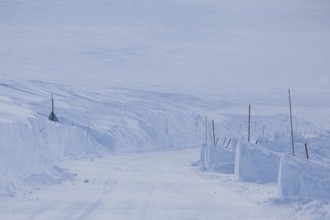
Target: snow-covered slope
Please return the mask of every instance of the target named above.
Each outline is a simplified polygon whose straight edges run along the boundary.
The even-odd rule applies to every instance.
[[[153,86],[158,91],[163,90],[197,94],[222,100],[241,102],[260,102],[270,104],[280,100],[289,86],[299,100],[299,104],[311,103],[321,105],[328,105],[325,100],[330,94],[328,87],[330,47],[329,42],[330,27],[329,2],[322,0],[263,1],[259,0],[248,1],[240,0],[234,2],[225,0],[218,1],[180,0],[139,0],[133,1],[103,0],[89,1],[21,0],[17,1],[3,0],[0,4],[0,20],[1,78],[51,80],[76,86],[95,85],[102,88],[117,85],[138,87]]]
[[[199,146],[205,139],[205,115],[215,120],[216,134],[220,142],[229,138],[246,139],[247,105],[252,103],[252,139],[262,136],[272,138],[275,132],[286,134],[288,129],[288,108],[287,87],[293,94],[294,131],[303,136],[323,132],[322,129],[330,128],[329,82],[330,56],[330,2],[323,0],[268,0],[235,1],[223,0],[72,0],[1,0],[0,5],[0,78],[0,173],[5,177],[0,179],[0,195],[13,196],[30,181],[50,183],[73,178],[71,173],[59,167],[61,162],[71,158],[93,158],[109,152],[138,152]],[[59,123],[49,122],[47,118],[51,110],[50,93],[55,97],[55,112],[59,118]]]

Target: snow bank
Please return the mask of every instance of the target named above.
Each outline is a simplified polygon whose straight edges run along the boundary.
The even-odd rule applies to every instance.
[[[295,198],[304,197],[322,199],[330,199],[330,168],[328,167],[310,160],[306,160],[297,158],[287,157],[282,157],[280,164],[279,182],[278,180],[280,196],[283,198]]]
[[[24,172],[32,170],[37,172],[54,165],[54,160],[62,158],[65,156],[79,157],[85,155],[96,153],[96,145],[86,138],[86,133],[85,133],[73,126],[62,125],[57,123],[49,122],[44,119],[30,119],[27,123],[19,122],[3,124],[0,124],[0,131],[4,138],[0,139],[0,152],[1,161],[0,172],[9,171],[19,171]]]
[[[90,91],[54,83],[36,81],[25,84],[11,81],[2,86],[2,94],[6,97],[13,97],[8,100],[0,97],[0,103],[8,104],[0,112],[0,118],[13,119],[17,120],[18,116],[17,112],[10,109],[18,108],[20,113],[22,109],[30,113],[29,117],[40,116],[47,119],[51,110],[51,102],[49,89],[54,94],[55,108],[55,112],[60,121],[60,124],[69,126],[73,125],[84,133],[89,132],[89,137],[94,140],[99,144],[110,150],[117,152],[138,152],[156,150],[166,148],[175,148],[185,146],[196,146],[195,143],[200,141],[203,135],[202,120],[200,116],[200,112],[204,112],[203,107],[196,107],[196,103],[203,105],[202,101],[195,97],[181,94],[153,92],[141,90],[133,90],[121,88],[109,88],[105,90],[94,92],[95,87]],[[27,117],[23,118],[18,120],[25,122]]]
[[[79,158],[94,157],[100,149],[96,143],[86,137],[86,133],[72,125],[71,126],[50,122],[46,119],[40,118],[29,118],[26,122],[20,121],[9,123],[0,123],[0,132],[2,136],[0,140],[0,174],[2,177],[0,180],[0,195],[13,195],[16,184],[20,181],[31,182],[45,181],[50,182],[52,181],[57,183],[60,179],[65,179],[70,175],[57,166],[58,162],[67,158]]]
[[[97,93],[78,90],[59,84],[36,81],[26,84],[11,81],[7,83],[0,84],[3,96],[0,96],[0,103],[3,107],[0,111],[0,132],[2,136],[0,140],[0,173],[2,177],[0,181],[0,195],[11,195],[18,182],[23,179],[29,182],[32,177],[39,181],[64,179],[69,176],[64,172],[53,171],[55,166],[60,166],[60,161],[70,158],[92,157],[101,151],[114,152],[138,152],[165,149],[172,149],[193,146],[202,139],[202,119],[199,115],[200,109],[195,110],[196,98],[185,95],[132,90],[115,88]],[[55,112],[59,119],[59,123],[50,122],[47,118],[51,110],[50,88],[54,94],[55,106]]]
[[[239,180],[248,182],[269,183],[276,183],[278,176],[280,158],[280,154],[276,153],[265,148],[261,146],[244,142],[239,142],[236,149],[235,168],[235,173],[239,179]]]
[[[235,173],[239,180],[244,182],[265,183],[278,183],[280,197],[286,199],[299,198],[330,199],[330,170],[328,161],[324,159],[329,153],[329,149],[324,146],[325,142],[329,141],[329,137],[324,134],[317,138],[302,140],[297,139],[296,148],[296,157],[292,158],[290,144],[286,135],[276,134],[272,140],[261,139],[258,145],[241,141],[237,143],[236,148],[228,149],[218,146],[205,144],[201,146],[200,160],[199,164],[206,170],[218,171],[225,173]],[[305,159],[304,150],[302,146],[302,141],[312,141],[309,154],[322,159],[310,160]]]
[[[208,170],[212,170],[224,173],[234,173],[235,150],[236,149],[230,148],[225,148],[220,146],[214,145],[209,145],[203,144],[202,146],[201,144],[200,165],[204,167],[203,168]]]

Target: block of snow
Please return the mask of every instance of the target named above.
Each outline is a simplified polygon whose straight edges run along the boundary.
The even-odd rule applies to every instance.
[[[258,145],[248,143],[244,142],[239,142],[236,148],[235,169],[235,173],[239,180],[248,182],[269,183],[276,183],[278,177],[280,157],[280,154],[276,153]]]
[[[200,161],[202,166],[208,170],[212,170],[225,173],[234,173],[235,151],[235,149],[229,148],[228,149],[220,146],[212,145],[205,145],[205,144],[201,146],[201,150]]]
[[[318,164],[310,160],[288,157],[286,156],[281,158],[280,166],[279,181],[278,181],[280,196],[283,198],[295,198],[302,197],[324,199],[330,199],[330,168],[325,166],[321,164]]]

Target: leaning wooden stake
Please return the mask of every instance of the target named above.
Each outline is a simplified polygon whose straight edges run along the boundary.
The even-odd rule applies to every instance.
[[[290,112],[290,116],[291,132],[291,136],[292,148],[293,158],[295,155],[294,144],[293,129],[292,117],[292,113],[291,98],[290,89],[288,89],[289,97],[289,102]]]
[[[226,148],[228,148],[230,143],[231,143],[231,139],[230,138],[227,144]]]
[[[223,142],[223,146],[225,146],[226,141],[226,137],[225,137]]]
[[[309,159],[308,148],[307,143],[305,143],[305,148],[306,154],[306,158]]]

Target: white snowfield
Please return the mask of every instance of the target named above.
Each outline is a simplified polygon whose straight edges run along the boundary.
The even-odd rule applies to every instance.
[[[330,66],[330,2],[325,0],[203,0],[15,0],[0,0],[0,219],[200,219],[330,219],[330,134],[329,74]],[[293,129],[296,146],[296,158],[291,156],[288,98],[288,88],[291,88],[294,119]],[[248,104],[252,104],[251,143],[247,143]],[[47,120],[51,110],[51,93],[55,102],[55,113],[59,119],[58,124]],[[217,146],[211,145],[212,133],[212,120],[214,120]],[[309,145],[309,160],[305,159],[305,143]]]

